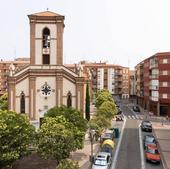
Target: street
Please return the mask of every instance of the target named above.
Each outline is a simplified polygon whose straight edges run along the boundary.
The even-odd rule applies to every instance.
[[[144,132],[141,132],[139,128],[139,125],[144,117],[144,116],[140,114],[136,114],[126,105],[122,105],[121,108],[126,119],[126,123],[125,125],[123,134],[122,139],[120,145],[120,147],[118,151],[118,155],[116,160],[116,164],[112,165],[111,169],[163,169],[162,163],[157,165],[158,164],[154,164],[146,162],[144,154],[143,145],[142,146],[143,136],[149,133]]]

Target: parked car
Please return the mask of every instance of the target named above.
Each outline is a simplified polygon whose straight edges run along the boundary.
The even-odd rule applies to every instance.
[[[133,106],[133,111],[136,112],[140,112],[140,108],[137,106]]]
[[[152,145],[156,146],[157,143],[155,137],[152,135],[145,135],[143,139],[143,145],[145,150],[147,146],[148,145]]]
[[[152,132],[152,125],[150,121],[146,120],[144,120],[143,122],[142,120],[141,127],[142,131]]]
[[[148,161],[156,163],[160,163],[161,160],[159,152],[156,146],[154,145],[150,145],[149,143],[146,147],[145,153],[146,161]]]
[[[95,156],[94,161],[92,167],[92,169],[110,169],[111,163],[111,157],[110,153],[104,152],[100,152]]]
[[[109,140],[105,140],[101,146],[101,152],[105,152],[110,153],[110,155],[111,157],[113,153],[114,143],[112,140],[108,139]]]
[[[110,139],[111,140],[115,139],[114,138],[114,131],[112,130],[107,129],[103,136],[102,137],[102,143],[106,140]]]
[[[123,119],[123,115],[116,115],[116,121],[123,121],[124,117]]]

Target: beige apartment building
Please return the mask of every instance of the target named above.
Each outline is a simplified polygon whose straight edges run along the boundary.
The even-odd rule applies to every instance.
[[[91,80],[91,88],[93,92],[97,92],[99,90],[104,89],[108,89],[111,94],[116,97],[117,96],[120,98],[129,98],[129,91],[130,93],[129,82],[130,84],[129,78],[130,72],[128,67],[125,67],[117,65],[112,64],[108,64],[105,62],[101,62],[97,63],[95,62],[93,63],[85,61],[81,61],[80,63],[76,64],[70,64],[64,65],[67,67],[76,72],[79,72],[80,70],[89,74],[90,74]]]
[[[30,63],[30,59],[28,58],[18,58],[13,61],[5,61],[1,60],[0,63],[0,96],[4,94],[6,91],[7,93],[8,86],[7,82],[7,78],[9,75],[10,69],[14,72],[18,71]]]

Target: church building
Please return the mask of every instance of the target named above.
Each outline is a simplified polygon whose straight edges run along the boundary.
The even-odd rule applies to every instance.
[[[85,79],[74,72],[67,68],[63,64],[63,42],[64,20],[64,16],[48,11],[28,15],[30,23],[30,64],[19,71],[12,70],[8,79],[8,102],[9,110],[15,111],[19,113],[27,114],[31,120],[39,122],[41,118],[43,118],[45,112],[52,107],[57,106],[65,105],[69,107],[73,107],[79,110],[83,113],[85,109]]]

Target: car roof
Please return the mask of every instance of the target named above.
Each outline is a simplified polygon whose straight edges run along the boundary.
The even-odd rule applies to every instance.
[[[104,152],[99,152],[96,157],[100,157],[99,156],[103,157],[103,158],[108,156],[109,154],[110,156],[110,153]]]
[[[152,135],[145,135],[144,138],[156,138]]]
[[[153,150],[157,149],[156,145],[149,144],[146,146],[150,149],[155,149]]]
[[[141,122],[146,123],[152,123],[148,120],[144,120]]]

